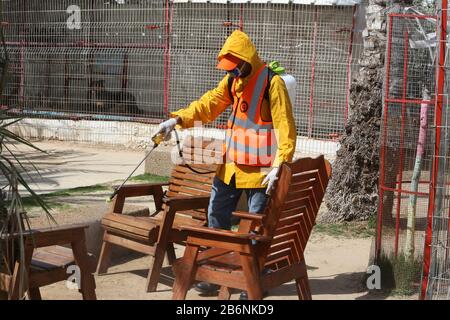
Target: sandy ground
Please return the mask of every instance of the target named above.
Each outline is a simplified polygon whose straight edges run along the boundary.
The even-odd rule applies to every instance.
[[[60,142],[40,142],[35,144],[51,154],[47,157],[28,152],[27,158],[32,159],[42,174],[34,176],[41,192],[45,192],[109,182],[123,179],[143,157],[144,151],[120,150],[69,144]],[[392,298],[377,294],[369,294],[363,283],[362,279],[367,267],[373,239],[365,238],[337,238],[313,231],[305,254],[312,291],[313,299],[379,299]],[[145,293],[146,277],[150,261],[149,257],[136,254],[130,254],[123,250],[119,250],[107,275],[95,276],[97,287],[96,291],[99,299],[171,299],[171,267],[164,268],[162,282],[155,293]],[[88,236],[91,240],[91,252],[97,253],[102,233],[98,222],[108,207],[104,200],[109,192],[95,192],[76,196],[57,198],[51,200],[65,203],[64,207],[54,209],[53,214],[60,225],[79,222],[89,222],[97,227],[88,228]],[[65,281],[42,288],[43,299],[80,299],[81,297],[77,290],[67,289]],[[269,299],[297,299],[295,287],[292,282],[270,291]],[[31,210],[30,214],[33,227],[48,226],[48,222],[38,210]],[[189,290],[188,299],[214,299],[217,297],[201,297],[193,290]],[[142,199],[129,204],[129,208],[143,204]],[[177,247],[177,257],[182,257],[184,248]],[[143,166],[136,173],[143,174]],[[239,294],[234,294],[231,299],[237,299]],[[146,204],[152,206],[152,202],[147,200]]]

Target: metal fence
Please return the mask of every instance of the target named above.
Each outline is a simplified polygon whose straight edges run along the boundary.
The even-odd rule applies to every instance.
[[[396,289],[403,289],[402,293],[418,293],[422,299],[450,299],[450,165],[450,107],[448,101],[449,70],[448,53],[448,32],[447,1],[444,0],[436,15],[406,14],[393,14],[389,16],[387,45],[385,90],[380,159],[380,200],[378,216],[378,231],[376,245],[376,258],[385,270],[385,276],[392,276]]]
[[[359,52],[355,41],[355,6],[328,6],[262,3],[258,4],[210,3],[158,0],[101,1],[95,0],[62,0],[58,1],[32,0],[2,1],[7,45],[12,60],[9,84],[2,99],[3,106],[31,116],[74,119],[117,120],[156,122],[166,117],[168,112],[184,107],[216,84],[224,74],[215,68],[217,54],[227,36],[237,28],[243,29],[254,41],[262,57],[267,61],[278,60],[297,78],[298,86],[294,109],[298,135],[321,139],[333,139],[342,132],[347,117],[350,76]],[[210,126],[221,129],[226,123],[226,112]]]
[[[379,263],[392,274],[384,276],[391,277],[397,288],[409,293],[419,292],[426,232],[433,153],[434,129],[433,123],[435,115],[434,108],[435,97],[434,72],[435,46],[428,46],[428,38],[436,29],[436,20],[434,16],[411,14],[390,14],[388,20],[385,90],[381,136],[378,228],[376,253]]]
[[[450,300],[450,182],[450,156],[449,152],[450,142],[450,108],[448,96],[450,73],[450,64],[448,60],[449,48],[448,26],[449,22],[447,0],[442,0],[437,15],[438,19],[436,37],[437,52],[436,57],[437,70],[436,77],[436,101],[435,136],[432,171],[430,190],[430,204],[428,212],[428,221],[427,236],[425,240],[425,249],[422,288],[422,298],[431,299],[443,299]]]

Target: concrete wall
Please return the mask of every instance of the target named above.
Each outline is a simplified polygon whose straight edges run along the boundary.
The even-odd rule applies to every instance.
[[[82,120],[78,121],[50,119],[24,119],[19,123],[12,126],[12,130],[22,136],[33,140],[38,139],[66,141],[76,143],[101,144],[120,147],[148,149],[151,145],[150,136],[156,131],[157,125],[146,124],[131,122],[103,121],[96,121]],[[336,151],[339,147],[339,143],[332,141],[310,139],[303,137],[297,137],[296,156],[312,156],[321,154],[325,154],[330,160],[334,159]],[[163,173],[168,172],[164,167],[170,157],[170,152],[176,153],[175,144],[175,139],[173,139],[164,146],[160,146],[155,152],[154,160],[155,158],[154,173]],[[181,139],[189,135],[209,138],[224,139],[225,130],[206,128],[197,128],[179,131],[179,134]],[[161,160],[157,161],[159,156]]]

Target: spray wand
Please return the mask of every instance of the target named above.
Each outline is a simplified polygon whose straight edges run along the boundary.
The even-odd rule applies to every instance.
[[[148,157],[152,152],[154,149],[158,147],[160,143],[164,140],[164,133],[161,133],[156,135],[151,138],[154,144],[150,151],[149,151],[136,167],[123,182],[119,187],[114,190],[114,191],[106,200],[107,203],[111,202],[114,197],[116,196],[119,191],[125,184],[140,166]]]
[[[125,184],[139,167],[145,161],[155,148],[157,148],[161,142],[163,142],[165,138],[164,132],[157,134],[151,138],[151,139],[154,144],[152,148],[145,156],[141,161],[136,167],[122,183],[119,187],[114,190],[114,191],[106,200],[107,203],[111,202],[114,197],[116,196],[119,191]],[[176,129],[173,129],[176,137],[176,143],[178,148],[180,159],[184,159],[179,137]],[[189,164],[185,163],[183,164],[192,171],[198,174],[210,174],[215,172],[215,170],[211,171],[199,171],[193,168]]]

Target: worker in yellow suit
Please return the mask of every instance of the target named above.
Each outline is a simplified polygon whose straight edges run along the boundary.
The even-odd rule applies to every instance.
[[[279,165],[292,160],[296,144],[296,131],[291,102],[283,79],[277,75],[270,76],[268,67],[260,58],[255,47],[250,39],[244,32],[236,30],[228,38],[218,56],[218,68],[227,72],[216,88],[207,92],[198,100],[193,102],[186,108],[171,113],[172,118],[160,124],[157,134],[163,134],[166,139],[170,139],[170,134],[176,125],[186,128],[192,127],[197,120],[206,123],[213,121],[226,109],[231,105],[233,109],[227,125],[227,134],[225,142],[225,162],[220,165],[213,183],[208,213],[209,228],[230,229],[232,212],[235,211],[240,196],[245,190],[248,201],[249,213],[263,213],[267,200],[267,196],[276,181]],[[217,293],[218,286],[202,282],[196,285],[196,290],[206,294]],[[246,299],[245,292],[240,299]]]

